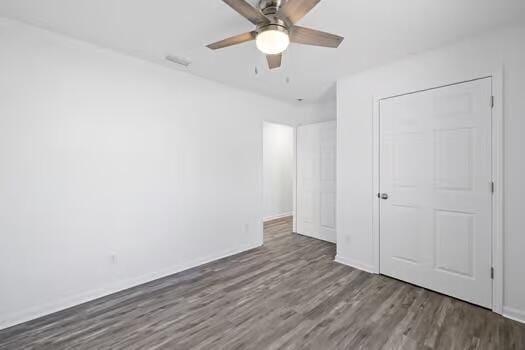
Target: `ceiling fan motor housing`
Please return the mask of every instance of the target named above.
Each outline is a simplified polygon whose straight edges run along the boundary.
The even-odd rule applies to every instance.
[[[278,11],[281,6],[285,4],[285,0],[259,0],[258,7],[263,14],[267,17],[271,24],[257,25],[257,32],[260,33],[269,30],[275,30],[283,32],[288,33],[289,24],[277,16]]]
[[[276,14],[279,8],[283,5],[285,1],[281,0],[259,0],[258,7],[264,15],[269,15]]]

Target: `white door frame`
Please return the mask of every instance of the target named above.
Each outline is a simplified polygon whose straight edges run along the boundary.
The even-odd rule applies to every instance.
[[[373,191],[372,195],[375,199],[373,203],[373,238],[375,267],[373,273],[380,274],[380,207],[377,195],[380,191],[380,128],[380,101],[385,99],[462,83],[485,78],[492,78],[492,94],[494,98],[494,106],[492,110],[492,179],[495,185],[495,190],[492,202],[492,254],[491,259],[494,270],[492,301],[492,310],[499,314],[503,314],[503,187],[503,102],[503,69],[499,68],[488,73],[476,73],[464,76],[460,76],[446,81],[438,81],[428,82],[425,89],[418,85],[411,89],[406,89],[402,92],[393,89],[374,97],[373,124]]]

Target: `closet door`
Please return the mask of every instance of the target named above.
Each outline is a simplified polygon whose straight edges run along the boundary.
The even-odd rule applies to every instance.
[[[486,307],[492,307],[491,252],[492,203],[491,142],[491,79],[488,78],[383,100],[380,104],[380,189],[381,193],[380,210],[380,269],[381,273]]]

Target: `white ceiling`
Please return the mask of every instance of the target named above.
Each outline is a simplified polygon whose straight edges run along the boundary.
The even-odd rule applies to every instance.
[[[12,18],[177,69],[176,65],[165,61],[164,57],[169,54],[187,57],[192,61],[189,71],[194,74],[249,90],[291,101],[301,98],[311,101],[319,100],[331,93],[337,78],[449,43],[494,28],[525,20],[525,0],[324,0],[298,24],[346,36],[345,40],[338,50],[292,44],[285,55],[283,67],[275,72],[267,71],[264,56],[258,52],[253,42],[214,52],[204,47],[209,43],[235,34],[252,30],[253,26],[220,0],[0,0],[0,15]],[[259,75],[254,75],[255,65],[259,68]]]

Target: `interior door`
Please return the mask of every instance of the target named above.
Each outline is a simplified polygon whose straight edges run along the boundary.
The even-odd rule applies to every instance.
[[[335,217],[336,211],[336,198],[335,194],[336,186],[336,121],[319,123],[301,126],[297,128],[297,233],[335,243],[336,237]]]
[[[487,78],[383,100],[380,103],[380,189],[382,198],[380,202],[380,269],[381,273],[486,307],[492,307],[491,252],[492,195],[491,152],[491,79]]]

